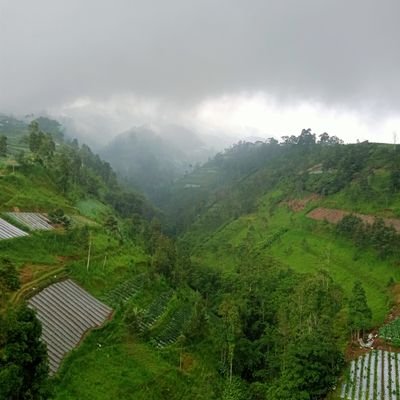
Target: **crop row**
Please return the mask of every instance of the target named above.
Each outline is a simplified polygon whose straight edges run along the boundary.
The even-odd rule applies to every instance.
[[[352,361],[350,367],[350,372],[347,381],[342,385],[341,392],[341,398],[351,400],[400,400],[400,354],[379,350],[373,351]]]
[[[156,336],[153,340],[153,342],[157,348],[163,348],[169,345],[174,344],[180,335],[181,335],[185,325],[189,319],[191,314],[191,307],[188,305],[186,305],[176,311],[170,319],[165,327],[160,334]]]
[[[111,290],[103,296],[104,300],[111,305],[116,306],[121,303],[125,302],[129,299],[138,295],[141,290],[143,286],[143,278],[141,275],[136,277],[126,280]]]
[[[148,308],[139,324],[141,332],[143,332],[150,329],[155,323],[159,319],[166,309],[169,301],[172,296],[172,291],[168,291],[163,293],[154,300]]]

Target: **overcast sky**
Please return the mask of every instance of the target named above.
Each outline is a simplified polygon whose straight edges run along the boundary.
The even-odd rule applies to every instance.
[[[0,111],[18,113],[44,112],[74,118],[77,127],[87,134],[98,135],[103,142],[111,135],[135,125],[157,125],[167,123],[177,123],[208,133],[226,133],[235,137],[297,135],[302,128],[312,128],[317,134],[326,131],[350,141],[365,139],[392,142],[394,130],[400,132],[400,43],[400,0],[142,0],[0,0]]]

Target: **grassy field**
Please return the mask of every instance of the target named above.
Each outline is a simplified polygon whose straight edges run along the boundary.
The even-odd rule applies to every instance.
[[[13,173],[9,171],[4,175],[0,175],[0,210],[5,211],[13,210],[14,208],[18,208],[22,211],[42,211],[47,212],[57,208],[63,208],[66,212],[70,212],[76,213],[76,211],[66,199],[60,194],[58,189],[54,186],[44,172],[39,169],[32,168],[29,174],[22,174],[17,171]]]
[[[218,379],[201,360],[192,355],[185,354],[185,364],[179,369],[179,358],[175,352],[166,352],[156,351],[148,344],[134,338],[127,333],[120,321],[120,315],[116,315],[113,321],[103,328],[92,332],[79,348],[72,352],[65,362],[56,380],[56,400],[86,399],[107,400],[116,398],[138,400],[163,399],[218,399]]]
[[[94,220],[99,221],[103,220],[105,215],[113,213],[112,212],[111,208],[107,206],[99,201],[95,199],[81,199],[76,203],[76,207],[82,215],[86,217]]]

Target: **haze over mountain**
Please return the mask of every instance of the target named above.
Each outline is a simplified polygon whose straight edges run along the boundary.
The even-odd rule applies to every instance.
[[[101,149],[100,153],[114,168],[124,182],[132,187],[142,190],[155,201],[159,200],[160,192],[179,178],[192,171],[196,164],[202,163],[230,144],[222,138],[199,135],[194,132],[177,125],[168,125],[156,131],[148,127],[135,127],[117,136]]]

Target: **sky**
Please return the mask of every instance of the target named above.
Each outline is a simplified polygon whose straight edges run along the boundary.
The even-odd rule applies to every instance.
[[[100,142],[106,142],[114,135],[131,127],[144,125],[157,128],[166,124],[177,124],[210,135],[227,135],[233,139],[252,137],[265,137],[299,134],[302,128],[310,128],[316,133],[328,132],[350,142],[361,140],[393,142],[395,132],[400,132],[400,25],[398,21],[400,2],[396,0],[145,0],[0,0],[0,112],[17,114],[44,113],[73,122],[75,129]]]

